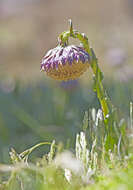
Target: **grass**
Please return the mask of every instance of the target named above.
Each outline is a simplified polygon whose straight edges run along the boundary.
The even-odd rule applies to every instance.
[[[70,145],[74,146],[75,137],[78,132],[82,130],[82,121],[84,116],[84,112],[89,110],[89,108],[95,107],[97,111],[99,105],[98,101],[92,90],[92,86],[90,85],[83,86],[79,81],[76,85],[72,86],[66,83],[66,87],[64,84],[60,85],[54,84],[57,88],[53,88],[53,84],[47,83],[47,81],[43,81],[33,86],[33,85],[22,86],[22,83],[16,81],[14,90],[9,93],[4,92],[1,88],[0,97],[0,139],[0,158],[1,162],[8,163],[9,159],[8,152],[11,147],[15,147],[19,152],[21,152],[34,144],[36,144],[41,141],[52,141],[54,138],[57,142],[61,142],[69,144],[69,141],[71,141]],[[133,89],[131,80],[129,83],[121,84],[115,81],[105,83],[106,88],[111,97],[112,101],[115,106],[119,108],[119,114],[123,121],[128,122],[129,114],[129,101],[133,101],[132,98]],[[41,149],[37,150],[33,156],[42,153],[44,149],[40,148]],[[59,104],[59,100],[62,98],[61,104]],[[48,150],[46,147],[46,153]]]
[[[130,106],[130,125],[122,118],[113,117],[114,121],[111,121],[111,129],[105,128],[101,110],[91,109],[85,112],[82,127],[82,131],[77,133],[76,138],[75,147],[72,151],[69,145],[67,145],[67,149],[59,142],[53,141],[52,144],[46,142],[38,144],[30,148],[19,154],[12,148],[10,152],[10,157],[13,164],[0,164],[0,178],[1,184],[0,189],[3,190],[28,190],[61,189],[89,190],[102,189],[122,189],[127,190],[132,189],[133,165],[133,161],[132,148],[133,144],[131,135],[132,131],[132,103]],[[16,114],[21,116],[20,121],[24,119],[25,120],[24,124],[29,125],[33,125],[30,129],[35,125],[38,125],[35,120],[20,109],[17,108]],[[50,145],[51,144],[48,152],[41,157],[34,157],[34,160],[29,157],[33,150],[42,146],[44,153]],[[107,142],[108,133],[112,134]],[[114,144],[113,149],[111,144],[112,142]]]

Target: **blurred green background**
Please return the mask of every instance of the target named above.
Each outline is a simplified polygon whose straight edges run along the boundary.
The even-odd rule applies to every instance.
[[[8,153],[12,146],[19,152],[41,141],[51,141],[55,138],[57,142],[62,142],[67,145],[70,141],[71,147],[73,147],[76,132],[81,130],[82,122],[85,111],[92,107],[99,108],[99,103],[93,90],[92,81],[92,74],[91,69],[76,81],[62,82],[55,81],[47,77],[44,73],[40,73],[40,62],[42,57],[50,48],[54,48],[57,44],[57,38],[60,33],[68,28],[68,20],[70,17],[73,21],[74,27],[88,36],[91,45],[94,49],[98,57],[100,66],[105,75],[104,84],[114,105],[118,107],[122,115],[128,120],[129,110],[129,102],[133,100],[133,59],[132,55],[133,45],[133,0],[115,0],[98,2],[97,0],[72,0],[18,0],[0,0],[0,161],[6,163],[10,160]],[[46,149],[43,146],[40,150],[36,152],[40,157]]]

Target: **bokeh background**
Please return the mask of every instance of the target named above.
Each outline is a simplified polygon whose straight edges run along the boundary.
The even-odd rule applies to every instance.
[[[62,31],[69,29],[68,19],[72,19],[75,29],[85,33],[88,37],[91,45],[94,49],[98,57],[100,66],[105,75],[104,84],[115,106],[119,108],[120,114],[127,119],[129,114],[129,102],[133,100],[133,52],[133,0],[110,0],[112,1],[103,0],[100,2],[96,0],[66,0],[0,0],[0,161],[6,163],[9,161],[9,151],[12,146],[19,152],[41,141],[51,141],[54,139],[58,142],[63,142],[66,147],[70,145],[74,147],[75,134],[82,129],[82,121],[84,116],[84,112],[92,107],[99,108],[99,103],[93,90],[92,81],[92,73],[90,68],[81,78],[75,81],[63,82],[55,81],[47,77],[44,73],[40,73],[40,62],[42,57],[50,48],[54,48],[58,43],[57,38]],[[48,149],[43,147],[34,153],[40,156]]]

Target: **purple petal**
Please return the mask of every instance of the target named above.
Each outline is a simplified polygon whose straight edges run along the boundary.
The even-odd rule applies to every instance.
[[[78,46],[77,45],[78,51],[80,51],[84,54],[88,56],[89,55],[82,47]]]
[[[85,61],[90,61],[90,57],[89,54],[85,56]]]
[[[54,56],[50,56],[50,57],[46,59],[46,61],[50,61],[53,57]]]
[[[82,63],[83,62],[84,63],[85,62],[85,58],[83,54],[79,54],[79,57]]]
[[[78,61],[79,63],[79,55],[77,54],[76,53],[74,57],[77,63]]]
[[[52,53],[52,49],[48,51],[46,55],[45,55],[43,59],[47,59]]]
[[[75,58],[75,54],[73,52],[71,55],[72,60],[73,62]]]
[[[72,60],[71,56],[68,56],[67,60],[70,65],[72,65],[73,60]]]
[[[44,64],[42,64],[40,70],[45,70]]]
[[[53,62],[55,63],[55,68],[58,69],[59,62],[57,61]]]
[[[67,60],[65,60],[67,59],[63,57],[61,60],[62,64],[65,65]]]
[[[60,57],[63,53],[63,48],[62,48],[59,53],[59,55]]]
[[[76,51],[77,53],[78,51],[77,47],[73,47],[72,49]]]
[[[50,67],[54,69],[55,67],[55,62],[51,62],[51,63]]]
[[[51,62],[47,62],[45,65],[45,67],[48,71],[49,70],[51,66]]]

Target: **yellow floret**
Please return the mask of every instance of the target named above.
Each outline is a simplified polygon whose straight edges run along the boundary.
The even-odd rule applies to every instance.
[[[46,71],[47,75],[57,80],[62,80],[66,81],[69,80],[73,80],[79,77],[86,71],[89,66],[89,63],[87,62],[84,63],[80,61],[78,62],[74,61],[71,66],[67,61],[65,65],[60,64],[59,63],[58,68],[50,68],[50,69]]]

